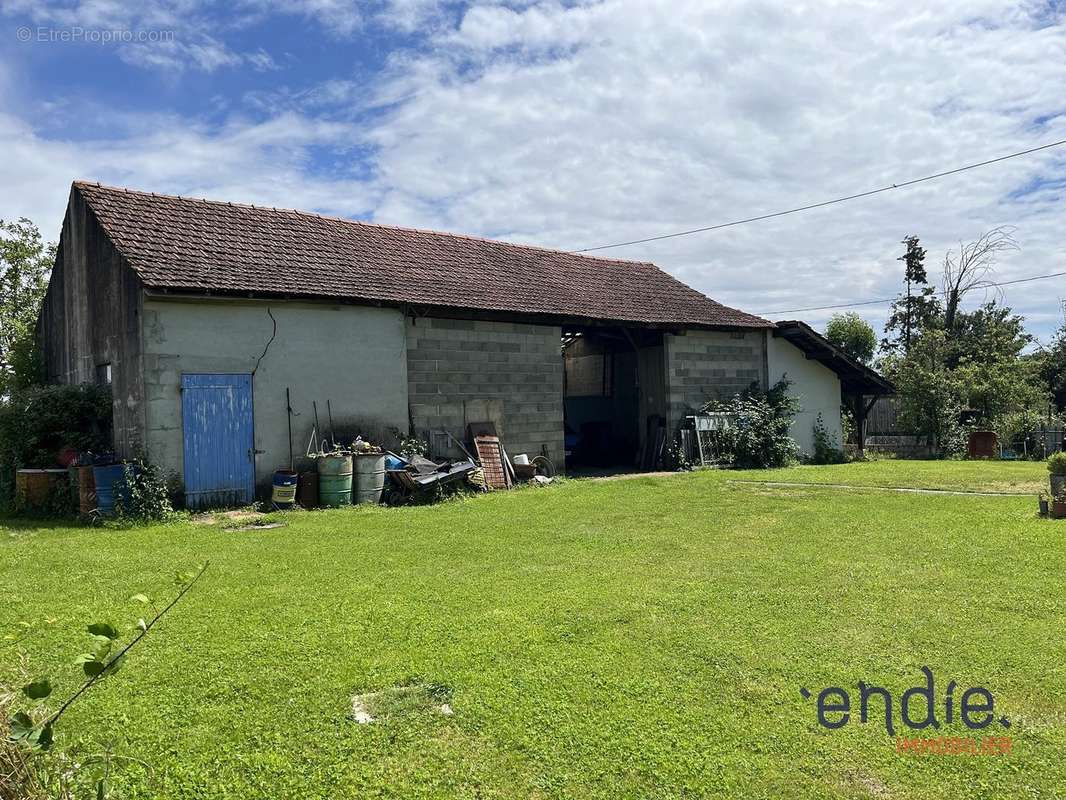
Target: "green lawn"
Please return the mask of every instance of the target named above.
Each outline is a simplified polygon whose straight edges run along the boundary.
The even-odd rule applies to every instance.
[[[1027,487],[1041,479],[1040,465],[881,462],[750,474],[711,472],[613,481],[576,481],[423,508],[350,510],[283,515],[287,528],[237,532],[190,523],[129,531],[12,525],[0,529],[1,628],[32,620],[37,626],[22,643],[36,672],[53,673],[67,690],[75,680],[70,662],[85,648],[84,623],[102,618],[127,625],[143,611],[126,598],[137,592],[165,598],[173,572],[210,558],[205,577],[131,656],[125,670],[86,697],[62,723],[65,742],[83,733],[151,764],[153,775],[124,767],[116,790],[119,797],[213,798],[518,797],[570,798],[779,797],[1057,797],[1066,785],[1066,524],[1037,518],[1033,497],[968,497],[736,484],[738,478],[974,488]],[[830,731],[816,725],[815,703],[798,690],[874,681],[899,694],[920,681],[922,664],[934,670],[939,697],[949,680],[992,689],[999,714],[1009,717],[1012,755],[979,757],[899,755],[879,719]],[[442,686],[454,715],[413,707],[367,726],[348,720],[353,695],[405,684],[413,678]],[[10,669],[17,647],[2,652]],[[958,724],[941,732],[965,735]]]
[[[1048,473],[1044,462],[1020,461],[987,462],[983,461],[903,461],[882,459],[867,462],[825,466],[802,466],[780,470],[759,470],[722,472],[727,479],[842,484],[847,485],[916,488],[980,492],[999,492],[1035,495],[1049,490]]]

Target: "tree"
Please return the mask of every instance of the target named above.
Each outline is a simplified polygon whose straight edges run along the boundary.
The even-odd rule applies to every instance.
[[[1024,330],[1024,318],[1013,313],[1011,308],[1000,305],[994,300],[971,312],[957,312],[954,329],[946,330],[945,365],[956,372],[968,407],[983,411],[986,424],[996,424],[1005,415],[1030,409],[1046,409],[1047,394],[1038,369],[1031,359],[1022,358],[1022,351],[1036,339]]]
[[[1013,313],[1010,307],[1000,305],[993,299],[972,312],[957,312],[953,328],[946,329],[949,345],[947,359],[948,366],[954,368],[967,362],[1013,360],[1018,358],[1026,347],[1034,342],[1035,338],[1024,329],[1024,317]]]
[[[1055,404],[1059,411],[1066,412],[1066,321],[1064,321],[1049,346],[1033,358],[1035,368],[1039,370],[1041,377]]]
[[[882,365],[883,370],[896,387],[900,401],[899,421],[905,429],[923,437],[941,456],[958,454],[963,446],[963,431],[959,419],[964,400],[964,389],[956,373],[945,366],[948,344],[943,330],[932,330],[915,339],[909,352],[892,354],[886,357]]]
[[[892,353],[901,348],[907,353],[916,339],[923,331],[937,327],[941,312],[941,305],[933,287],[929,285],[924,262],[926,250],[920,246],[918,237],[912,235],[902,240],[906,247],[906,253],[897,260],[904,261],[906,290],[893,303],[890,315],[885,325],[885,337],[882,341],[882,349],[887,353]]]
[[[13,390],[37,382],[39,375],[39,362],[35,344],[35,326],[47,287],[48,278],[56,256],[56,244],[43,242],[39,229],[28,219],[22,218],[13,223],[0,220],[0,397]]]
[[[966,294],[976,289],[987,288],[990,282],[988,278],[993,271],[999,255],[1005,252],[1020,249],[1013,237],[1015,228],[1008,226],[1001,226],[984,233],[976,240],[967,244],[960,243],[958,253],[949,250],[945,256],[943,271],[943,290],[945,298],[944,328],[951,332],[956,324],[959,305]]]
[[[826,327],[826,338],[850,356],[867,365],[872,360],[877,344],[876,334],[873,328],[856,313],[851,312],[842,314],[834,314]]]

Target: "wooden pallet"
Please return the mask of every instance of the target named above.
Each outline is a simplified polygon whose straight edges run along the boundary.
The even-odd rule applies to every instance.
[[[475,437],[474,442],[478,457],[484,472],[486,485],[492,489],[507,489],[511,488],[510,474],[505,464],[503,448],[497,436],[480,435]]]

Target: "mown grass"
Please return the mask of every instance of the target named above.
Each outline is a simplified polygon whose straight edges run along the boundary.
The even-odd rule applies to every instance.
[[[839,465],[815,466],[800,466],[779,470],[728,471],[720,474],[735,480],[751,480],[933,489],[979,492],[1001,492],[1033,495],[1040,492],[1049,492],[1048,473],[1044,462],[1022,461],[908,461],[882,459]]]
[[[54,673],[83,650],[85,622],[103,618],[128,624],[142,611],[126,599],[135,592],[165,598],[173,571],[210,558],[210,571],[113,680],[93,692],[63,721],[62,738],[89,736],[150,763],[154,773],[124,768],[116,784],[118,796],[138,798],[587,797],[1055,797],[1066,783],[1066,523],[1038,519],[1031,498],[965,497],[728,484],[719,473],[576,482],[423,508],[350,510],[283,515],[287,528],[236,532],[189,524],[122,530],[10,526],[0,533],[0,576],[6,591],[0,626],[53,617],[20,643],[40,671]],[[798,690],[876,681],[899,693],[920,681],[923,663],[941,680],[992,689],[999,713],[1011,717],[1014,752],[1002,757],[902,756],[877,722],[826,731]],[[364,726],[349,720],[352,696],[415,682],[440,688],[455,714],[418,709]],[[892,484],[941,479],[943,466],[890,461]],[[975,464],[969,478],[991,487],[1016,478],[1000,464]],[[859,465],[841,469],[842,484],[874,473]],[[64,667],[64,689],[75,679]]]

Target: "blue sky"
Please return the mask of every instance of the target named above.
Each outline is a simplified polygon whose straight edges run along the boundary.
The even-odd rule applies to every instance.
[[[146,0],[138,4],[101,0],[0,0],[0,218],[30,216],[52,238],[57,234],[71,179],[84,178],[142,189],[288,207],[573,249],[727,221],[851,193],[1066,138],[1066,23],[1057,3],[717,3],[704,0],[603,0],[599,2],[469,2],[300,0]],[[1021,248],[996,265],[1000,281],[1064,270],[1066,147],[887,195],[743,227],[604,252],[614,256],[651,260],[716,299],[755,313],[894,295],[898,286],[900,239],[916,233],[927,248],[929,273],[937,276],[947,251],[997,225],[1013,225]],[[1008,286],[1003,295],[1044,339],[1062,322],[1066,279]],[[130,41],[68,41],[119,31]],[[879,326],[885,306],[857,309]],[[808,321],[821,326],[831,312],[807,312]]]

